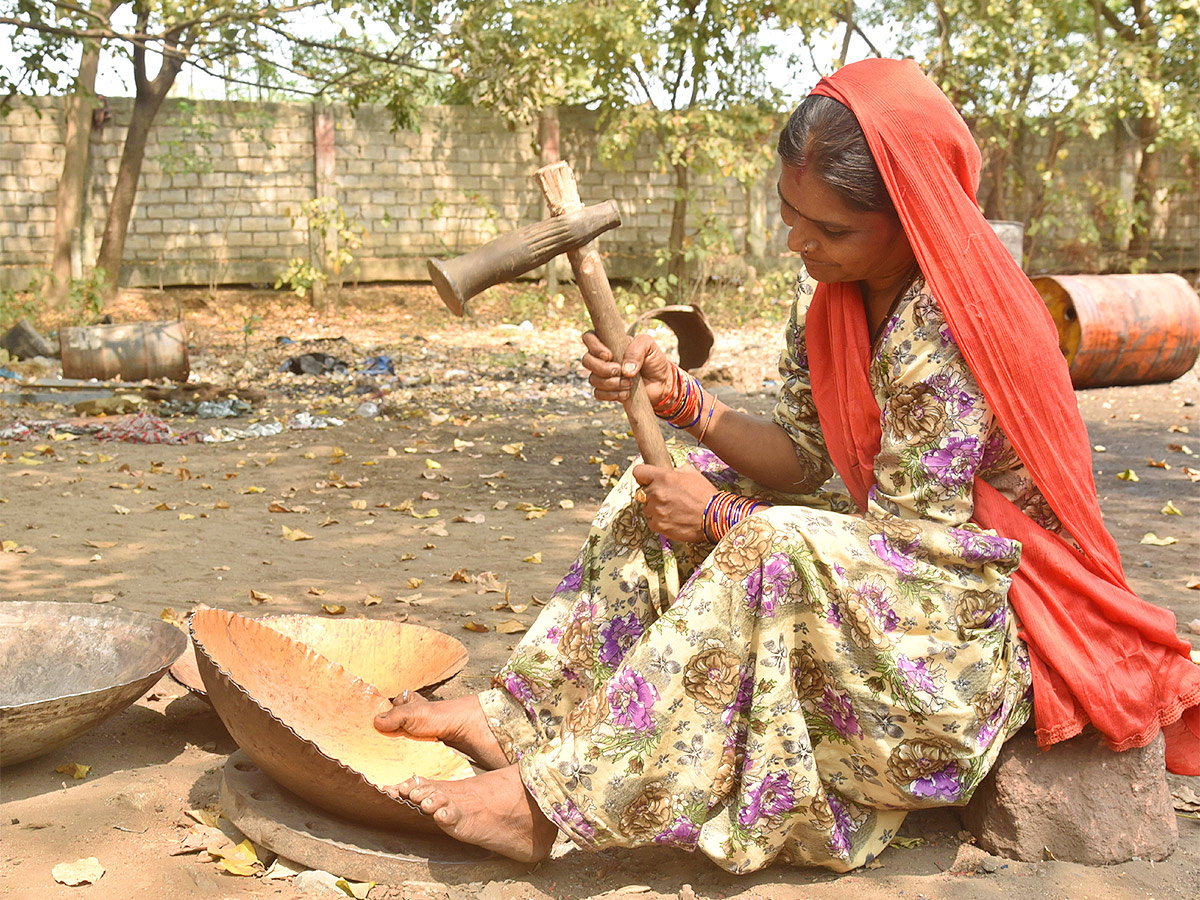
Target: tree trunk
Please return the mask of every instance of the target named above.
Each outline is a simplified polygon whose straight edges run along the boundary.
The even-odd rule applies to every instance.
[[[539,119],[539,134],[538,141],[542,166],[547,166],[560,161],[560,123],[557,106],[546,106],[541,111]],[[552,297],[560,291],[556,258],[551,258],[546,264],[545,270],[547,294]],[[547,216],[551,215],[547,207]]]
[[[687,283],[687,266],[685,249],[686,227],[688,211],[688,182],[689,170],[684,163],[675,163],[675,196],[669,240],[669,254],[668,275],[674,277],[670,290],[673,299],[681,299],[686,295]]]
[[[54,239],[50,268],[51,277],[44,291],[49,307],[61,308],[65,302],[72,273],[72,249],[81,223],[92,122],[92,102],[99,59],[99,45],[84,47],[74,92],[69,96],[66,108],[63,169],[57,188]]]
[[[1150,254],[1151,225],[1154,218],[1155,194],[1159,178],[1160,158],[1153,145],[1160,129],[1160,121],[1156,111],[1139,119],[1138,137],[1141,154],[1133,191],[1134,219],[1131,226],[1128,252],[1130,262],[1147,260]]]
[[[119,282],[127,232],[136,195],[149,134],[156,116],[182,65],[182,57],[164,55],[159,73],[152,81],[145,78],[144,68],[139,72],[137,93],[125,140],[116,183],[110,202],[96,267],[104,271],[104,295],[106,299],[114,296]]]

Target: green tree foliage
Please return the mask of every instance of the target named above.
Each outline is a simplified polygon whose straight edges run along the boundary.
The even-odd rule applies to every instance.
[[[800,49],[807,36],[833,27],[845,4],[823,0],[777,3],[762,0],[606,0],[461,0],[447,48],[457,80],[456,97],[495,109],[513,121],[531,123],[544,107],[577,102],[599,111],[600,155],[618,163],[647,146],[655,153],[658,170],[671,175],[675,191],[671,231],[666,255],[668,276],[677,293],[685,285],[687,262],[712,245],[712,229],[697,228],[689,217],[689,203],[698,177],[718,175],[750,182],[759,179],[773,161],[773,135],[785,102],[780,89],[769,77],[772,63],[786,65],[789,53],[767,39],[770,34]]]
[[[1166,187],[1157,152],[1165,141],[1197,147],[1200,100],[1200,25],[1197,0],[1133,0],[1125,4],[1111,0],[892,0],[874,9],[877,22],[907,23],[897,31],[897,46],[920,60],[973,125],[991,177],[979,194],[987,216],[1010,219],[1022,211],[1032,242],[1061,227],[1085,245],[1128,246],[1127,263],[1146,259],[1154,196]],[[1133,191],[1127,193],[1103,175],[1092,180],[1085,195],[1067,196],[1061,168],[1082,139],[1094,140],[1119,129],[1132,141],[1137,157]]]

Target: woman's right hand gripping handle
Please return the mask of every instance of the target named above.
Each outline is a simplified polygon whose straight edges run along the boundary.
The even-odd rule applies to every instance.
[[[671,387],[674,365],[651,336],[639,333],[630,342],[622,361],[616,361],[608,348],[592,330],[582,335],[586,351],[580,362],[590,374],[589,379],[595,398],[602,401],[624,402],[629,399],[633,379],[640,374],[651,405],[657,405],[665,398]]]

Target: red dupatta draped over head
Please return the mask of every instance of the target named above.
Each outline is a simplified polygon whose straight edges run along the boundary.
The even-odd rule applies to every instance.
[[[1049,504],[1082,551],[1037,525],[987,482],[976,479],[974,522],[1022,543],[1022,559],[1009,593],[1031,652],[1038,742],[1044,747],[1075,735],[1090,721],[1104,734],[1113,750],[1146,745],[1162,729],[1167,737],[1167,768],[1183,774],[1200,774],[1200,669],[1189,658],[1190,645],[1176,634],[1174,614],[1140,600],[1126,584],[1116,544],[1103,525],[1092,474],[1090,447],[1052,320],[1042,300],[983,217],[975,200],[981,157],[964,121],[941,90],[910,60],[871,59],[849,65],[819,82],[813,93],[832,97],[854,111],[921,269],[967,363],[1003,429]],[[860,507],[865,510],[881,438],[880,411],[867,377],[871,345],[858,284],[820,284],[808,313],[806,331],[814,400],[833,463]]]

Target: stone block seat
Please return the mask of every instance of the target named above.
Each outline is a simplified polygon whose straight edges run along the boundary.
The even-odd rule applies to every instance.
[[[1090,865],[1120,864],[1135,858],[1159,861],[1171,855],[1178,843],[1177,824],[1164,764],[1164,743],[1161,733],[1147,746],[1117,753],[1109,749],[1101,734],[1090,726],[1080,735],[1042,751],[1037,745],[1033,727],[1028,725],[1006,743],[993,770],[961,813],[965,827],[974,834],[980,847],[996,855],[1031,862],[1049,858]]]

